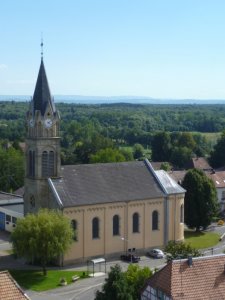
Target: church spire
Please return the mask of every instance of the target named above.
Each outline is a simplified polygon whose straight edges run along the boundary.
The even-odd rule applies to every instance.
[[[34,114],[36,110],[40,110],[42,117],[45,113],[46,109],[49,103],[53,113],[55,113],[55,107],[53,99],[52,99],[50,91],[46,74],[43,59],[43,49],[42,51],[41,63],[38,76],[34,93],[33,98],[33,112]],[[43,42],[41,44],[43,47]]]

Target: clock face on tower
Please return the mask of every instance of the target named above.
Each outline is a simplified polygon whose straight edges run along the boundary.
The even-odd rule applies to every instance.
[[[50,128],[52,126],[53,122],[50,118],[47,118],[44,122],[46,128]]]
[[[34,126],[34,119],[32,117],[29,121],[29,126],[32,127]]]

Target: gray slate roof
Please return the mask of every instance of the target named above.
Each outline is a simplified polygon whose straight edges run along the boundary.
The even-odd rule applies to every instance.
[[[55,112],[55,106],[53,101],[51,95],[45,70],[44,64],[42,58],[37,80],[32,102],[33,108],[33,113],[37,110],[41,111],[41,115],[44,115],[48,102],[52,108],[52,111]]]
[[[174,194],[185,193],[185,190],[172,178],[168,175],[168,173],[163,170],[157,170],[155,172],[159,180],[163,186],[167,194]]]
[[[1,201],[5,203],[6,202],[19,202],[23,201],[23,197],[21,195],[9,193],[4,192],[0,191],[0,203],[1,205]]]
[[[54,190],[62,203],[63,207],[70,207],[74,206],[104,203],[149,199],[153,199],[166,196],[158,181],[157,177],[149,166],[148,167],[149,162],[141,161],[136,161],[134,162],[113,163],[101,164],[75,165],[65,166],[62,167],[62,178],[58,179],[50,179]]]

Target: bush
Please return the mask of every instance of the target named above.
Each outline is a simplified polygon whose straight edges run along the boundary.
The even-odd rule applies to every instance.
[[[167,260],[179,259],[188,258],[189,256],[196,257],[201,256],[201,254],[198,250],[183,242],[176,243],[173,241],[169,241],[169,242],[165,248],[165,250],[168,254],[167,255]]]

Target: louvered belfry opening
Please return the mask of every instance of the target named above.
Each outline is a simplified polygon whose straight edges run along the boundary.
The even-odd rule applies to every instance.
[[[42,177],[46,178],[48,177],[55,176],[55,156],[54,151],[43,151],[42,154]]]

